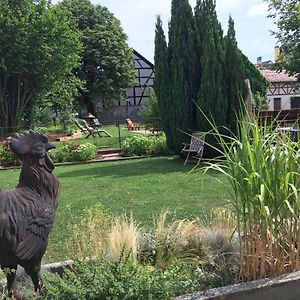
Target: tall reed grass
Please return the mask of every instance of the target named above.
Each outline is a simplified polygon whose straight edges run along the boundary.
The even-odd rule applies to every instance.
[[[237,136],[231,134],[227,136],[221,133],[217,127],[211,122],[213,129],[211,133],[216,137],[220,145],[218,150],[224,161],[209,162],[204,170],[213,169],[226,175],[230,183],[232,194],[231,204],[237,217],[240,246],[240,275],[243,280],[263,278],[284,273],[300,270],[300,204],[299,200],[300,188],[300,159],[299,142],[295,143],[287,137],[283,137],[273,130],[273,123],[269,126],[260,126],[256,120],[246,116],[239,124],[239,130]]]

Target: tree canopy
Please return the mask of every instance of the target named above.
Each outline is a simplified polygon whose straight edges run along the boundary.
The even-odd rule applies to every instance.
[[[179,155],[182,148],[182,142],[187,142],[190,138],[188,134],[194,131],[208,131],[212,128],[202,113],[212,119],[217,126],[229,128],[232,132],[236,132],[236,114],[243,105],[241,105],[245,97],[246,88],[245,79],[255,82],[254,91],[264,94],[268,83],[263,79],[259,72],[241,52],[238,48],[236,39],[233,19],[229,17],[229,23],[227,35],[223,36],[222,28],[217,18],[215,0],[198,0],[193,14],[188,0],[173,0],[171,8],[171,19],[169,25],[168,43],[167,45],[160,18],[157,19],[155,41],[155,68],[156,72],[155,85],[155,90],[160,106],[160,112],[163,126],[166,133],[168,146]],[[208,139],[209,143],[213,144],[217,147],[215,139]],[[213,150],[209,149],[209,155],[214,155]]]
[[[0,5],[0,113],[1,126],[11,128],[18,125],[23,117],[26,110],[29,115],[37,100],[50,94],[55,89],[58,93],[60,84],[65,84],[67,76],[70,81],[73,76],[72,72],[74,68],[78,67],[80,63],[81,44],[78,32],[72,28],[70,19],[67,12],[60,7],[52,6],[47,0],[1,0]],[[69,89],[66,84],[64,90]],[[69,92],[76,92],[76,86],[75,89]]]
[[[276,19],[275,23],[278,27],[278,32],[274,33],[280,44],[281,53],[280,58],[277,65],[281,68],[285,68],[290,74],[297,75],[300,82],[300,5],[299,0],[268,0],[270,9],[272,9],[273,13],[270,16]]]
[[[134,82],[135,74],[132,57],[132,52],[127,43],[127,37],[123,30],[119,21],[115,16],[104,7],[98,5],[94,5],[88,0],[64,0],[60,5],[68,9],[71,13],[76,22],[81,33],[81,38],[84,48],[82,59],[82,65],[77,72],[79,78],[85,82],[85,88],[78,99],[82,104],[86,105],[91,112],[95,112],[95,104],[101,100],[106,106],[110,106],[113,99],[122,97],[124,88],[128,87]]]

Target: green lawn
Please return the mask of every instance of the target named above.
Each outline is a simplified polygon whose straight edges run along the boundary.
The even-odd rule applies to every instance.
[[[115,125],[105,125],[98,129],[103,129],[110,133],[113,137],[107,137],[104,133],[102,137],[97,136],[95,137],[90,136],[89,138],[85,138],[86,134],[82,134],[82,137],[74,139],[76,142],[80,144],[88,142],[95,144],[98,148],[120,148],[120,140],[122,141],[121,142],[128,137],[131,136],[138,134],[138,133],[131,131],[127,129],[126,125],[122,124],[120,124],[120,139],[119,141],[119,136],[118,127]],[[57,142],[55,143],[58,148],[62,146],[62,142]]]
[[[82,214],[84,208],[100,203],[112,213],[120,214],[132,212],[135,218],[141,225],[150,226],[154,217],[162,211],[169,210],[174,218],[189,218],[194,217],[207,218],[210,214],[211,209],[225,205],[229,195],[227,184],[222,176],[216,173],[203,176],[200,171],[188,172],[193,168],[192,164],[184,166],[182,160],[178,158],[161,157],[157,158],[142,159],[71,166],[60,166],[55,169],[56,175],[60,178],[61,186],[60,202],[55,225],[50,237],[49,250],[46,256],[46,260],[51,261],[64,258],[63,243],[70,235],[67,224],[75,222]],[[20,170],[1,170],[0,175],[0,186],[4,189],[10,189],[16,185]]]

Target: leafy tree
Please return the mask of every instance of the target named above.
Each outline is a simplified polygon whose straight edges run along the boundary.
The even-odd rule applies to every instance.
[[[167,83],[169,78],[168,73],[167,50],[167,45],[166,40],[162,26],[162,22],[159,16],[157,18],[155,36],[155,52],[154,54],[155,72],[154,89],[158,104],[159,112],[159,117],[163,116],[161,117],[161,123],[165,131],[169,133],[171,126],[169,120],[170,104],[169,106],[168,89],[169,87]]]
[[[278,32],[274,33],[276,37],[281,45],[280,47],[281,51],[280,59],[278,63],[279,68],[284,68],[291,74],[297,75],[300,82],[300,5],[299,0],[267,0],[269,3],[269,8],[275,10],[275,12],[269,16],[277,19],[275,23],[278,27]]]
[[[241,55],[237,45],[236,36],[235,38],[234,22],[230,15],[228,25],[228,30],[227,34],[225,38],[225,71],[224,75],[225,81],[224,80],[225,88],[225,94],[228,102],[227,117],[227,125],[230,130],[234,132],[236,131],[236,116],[237,114],[243,106],[241,103],[245,97],[246,92],[245,77],[245,72]]]
[[[269,84],[265,77],[264,77],[254,64],[252,64],[246,56],[240,51],[239,51],[242,58],[244,73],[245,71],[245,78],[250,80],[251,88],[253,94],[257,94],[257,93],[264,97],[267,93],[267,89]]]
[[[71,28],[71,24],[67,12],[58,7],[53,7],[47,0],[1,0],[0,5],[0,105],[1,126],[13,128],[20,124],[25,111],[29,117],[33,108],[39,99],[50,93],[62,84],[66,83],[65,77],[73,78],[72,71],[74,68],[79,66],[80,58],[81,45],[78,33]],[[69,89],[69,85],[65,85],[65,89]]]
[[[127,43],[127,37],[122,28],[118,19],[110,12],[106,8],[99,5],[94,6],[89,0],[64,0],[60,5],[69,9],[76,21],[82,34],[82,42],[84,46],[84,51],[82,59],[82,65],[77,73],[80,79],[86,82],[85,89],[83,89],[79,98],[79,102],[85,104],[92,113],[95,113],[95,104],[102,100],[105,106],[110,106],[113,99],[122,97],[124,88],[128,87],[134,82],[135,74],[132,57],[132,52]]]
[[[194,22],[192,10],[189,4],[188,0],[173,0],[171,7],[171,18],[169,26],[168,64],[169,66],[169,90],[168,103],[170,108],[169,113],[170,130],[166,132],[168,145],[176,153],[180,153],[182,146],[182,142],[186,142],[189,138],[184,132],[188,132],[192,126],[192,111],[193,103],[192,101],[195,96],[195,90],[193,85],[195,72],[194,29]]]
[[[267,110],[269,106],[268,100],[266,95],[262,95],[261,93],[257,92],[253,94],[252,99],[252,103],[254,110],[258,111],[261,110]]]

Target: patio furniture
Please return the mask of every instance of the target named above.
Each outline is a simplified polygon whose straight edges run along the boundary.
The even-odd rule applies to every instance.
[[[279,127],[274,130],[279,133],[282,137],[283,138],[289,137],[293,142],[298,142],[300,138],[300,129],[296,128],[292,126],[287,126],[289,127]]]
[[[130,130],[138,130],[142,128],[145,128],[145,126],[138,123],[133,122],[130,118],[127,118],[126,121],[127,125],[127,129]]]
[[[197,159],[197,165],[199,164],[202,159],[203,152],[204,148],[205,136],[205,132],[193,132],[191,136],[191,139],[189,144],[185,143],[183,143],[183,148],[181,152],[185,155],[186,155],[186,158],[184,164],[185,165],[191,157]]]
[[[106,134],[107,136],[112,137],[112,135],[105,130],[96,128],[94,128],[88,125],[86,121],[82,119],[78,120],[75,120],[75,123],[78,128],[85,134],[87,134],[85,138],[89,138],[91,136],[95,137],[97,134],[100,138],[102,135],[102,133]]]
[[[91,123],[92,127],[96,128],[101,127],[102,127],[102,125],[99,121],[98,118],[93,118],[95,119],[92,119]]]

